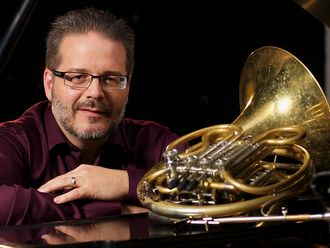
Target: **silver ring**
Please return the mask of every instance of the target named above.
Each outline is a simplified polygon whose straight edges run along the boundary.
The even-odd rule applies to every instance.
[[[77,182],[76,177],[72,176],[71,179],[73,181],[71,181],[73,188],[76,188],[77,186]]]

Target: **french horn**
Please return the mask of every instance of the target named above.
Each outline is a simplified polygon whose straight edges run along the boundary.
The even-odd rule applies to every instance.
[[[275,46],[265,46],[256,50],[249,55],[242,69],[239,88],[240,114],[231,124],[221,124],[200,129],[182,136],[168,145],[162,161],[155,165],[142,177],[137,188],[137,196],[142,205],[157,215],[176,219],[199,218],[245,215],[254,211],[264,212],[278,202],[292,197],[306,190],[315,172],[328,170],[330,165],[330,116],[328,102],[317,80],[301,61],[289,52]],[[190,144],[188,148],[181,149],[186,143]]]

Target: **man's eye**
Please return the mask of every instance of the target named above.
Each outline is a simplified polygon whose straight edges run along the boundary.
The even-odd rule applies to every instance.
[[[113,76],[106,76],[104,79],[104,83],[108,85],[115,85],[119,84],[119,82],[117,78]]]
[[[68,76],[67,74],[66,80],[68,80],[74,83],[78,83],[83,82],[87,80],[89,76],[84,74],[69,74]]]

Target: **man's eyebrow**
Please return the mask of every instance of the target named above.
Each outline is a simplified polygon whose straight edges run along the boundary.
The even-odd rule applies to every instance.
[[[70,68],[65,71],[67,72],[78,72],[85,73],[89,73],[86,69],[80,68]]]
[[[119,71],[113,71],[109,70],[107,71],[103,71],[103,72],[98,74],[92,73],[89,71],[85,69],[81,68],[71,68],[65,71],[67,72],[71,72],[86,73],[94,75],[126,75],[126,74],[118,72]]]
[[[117,71],[105,71],[100,75],[109,75],[107,74],[116,75],[127,75],[122,73],[121,73]]]

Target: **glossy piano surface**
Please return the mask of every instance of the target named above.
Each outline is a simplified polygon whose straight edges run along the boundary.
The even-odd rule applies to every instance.
[[[147,214],[138,214],[134,215],[128,215],[107,217],[98,219],[81,220],[47,223],[36,225],[2,227],[0,230],[0,247],[46,247],[50,246],[61,247],[205,247],[240,247],[248,245],[252,247],[328,247],[330,235],[329,234],[329,223],[326,221],[288,222],[266,223],[258,228],[255,224],[247,223],[237,223],[214,225],[189,224],[185,221],[176,224],[160,221]]]

